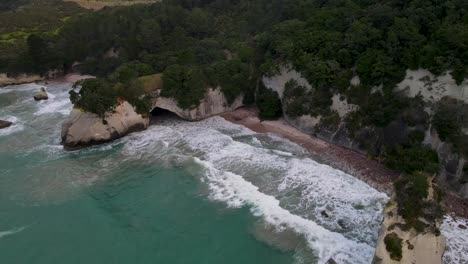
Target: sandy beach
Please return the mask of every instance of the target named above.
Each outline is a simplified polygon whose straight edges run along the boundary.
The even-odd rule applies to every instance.
[[[366,156],[349,149],[329,143],[302,132],[288,124],[283,118],[275,121],[261,121],[258,117],[256,108],[244,107],[235,111],[221,115],[226,120],[236,124],[242,125],[258,133],[271,133],[288,139],[300,145],[309,151],[315,160],[341,170],[365,182],[377,190],[390,194],[392,191],[392,182],[399,176],[398,172],[386,168],[383,164],[376,160],[371,159]],[[447,192],[445,196],[444,203],[447,211],[452,213],[457,216],[468,218],[468,202],[454,194]]]

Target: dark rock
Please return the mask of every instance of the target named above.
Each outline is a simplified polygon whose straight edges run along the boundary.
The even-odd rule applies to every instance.
[[[335,262],[334,259],[331,258],[325,263],[328,264],[337,264],[336,260]]]
[[[48,100],[48,95],[44,87],[42,87],[39,93],[35,94],[34,97],[35,101],[46,100]]]
[[[328,218],[329,216],[327,212],[326,211],[322,211],[321,214],[322,216]]]
[[[466,229],[468,228],[464,225],[460,224],[459,226],[458,224],[458,228],[462,229]]]
[[[457,159],[451,159],[450,161],[449,159],[445,165],[445,169],[448,174],[455,175],[457,172],[458,166],[459,164],[459,160]]]
[[[340,219],[337,221],[337,222],[339,226],[343,229],[347,229],[346,225],[344,220]]]
[[[11,126],[12,124],[13,126],[13,123],[8,121],[0,120],[0,129],[3,129]]]

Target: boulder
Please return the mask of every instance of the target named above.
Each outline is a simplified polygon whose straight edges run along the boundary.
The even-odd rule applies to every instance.
[[[48,100],[48,95],[44,87],[43,86],[40,90],[40,92],[34,95],[34,97],[35,101],[46,100]]]
[[[118,106],[117,106],[114,112],[106,113],[104,117],[101,117],[96,114],[88,112],[75,108],[71,111],[70,115],[67,121],[65,121],[62,127],[62,143],[66,149],[71,150],[108,142],[122,137],[130,133],[143,130],[147,128],[149,124],[149,118],[141,115],[137,113],[132,105],[125,101],[124,101]]]
[[[12,124],[13,126],[13,123],[8,121],[0,120],[0,129],[3,129],[11,126]]]

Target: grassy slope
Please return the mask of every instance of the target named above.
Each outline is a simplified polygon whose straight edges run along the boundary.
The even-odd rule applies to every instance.
[[[88,11],[78,6],[77,4],[60,0],[31,0],[24,1],[13,9],[0,12],[0,58],[7,58],[22,51],[26,48],[26,40],[29,35],[33,33],[38,33],[57,34],[64,22],[70,18]]]

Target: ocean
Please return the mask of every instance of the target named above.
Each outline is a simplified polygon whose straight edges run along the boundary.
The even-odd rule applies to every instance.
[[[0,88],[0,119],[12,121],[16,124],[0,131],[0,263],[201,263],[205,264],[216,263],[324,263],[332,258],[338,263],[371,263],[384,208],[389,197],[348,174],[313,160],[305,149],[285,139],[269,134],[259,134],[215,116],[199,122],[187,122],[172,116],[159,117],[147,131],[134,133],[114,142],[76,151],[65,151],[60,144],[61,123],[65,120],[72,107],[68,97],[71,83],[52,83],[46,85],[29,84]],[[468,247],[464,235],[457,231],[457,220],[448,217],[442,232],[462,238],[450,240],[446,263],[464,263]],[[31,96],[44,85],[50,96],[48,101],[35,102]]]

